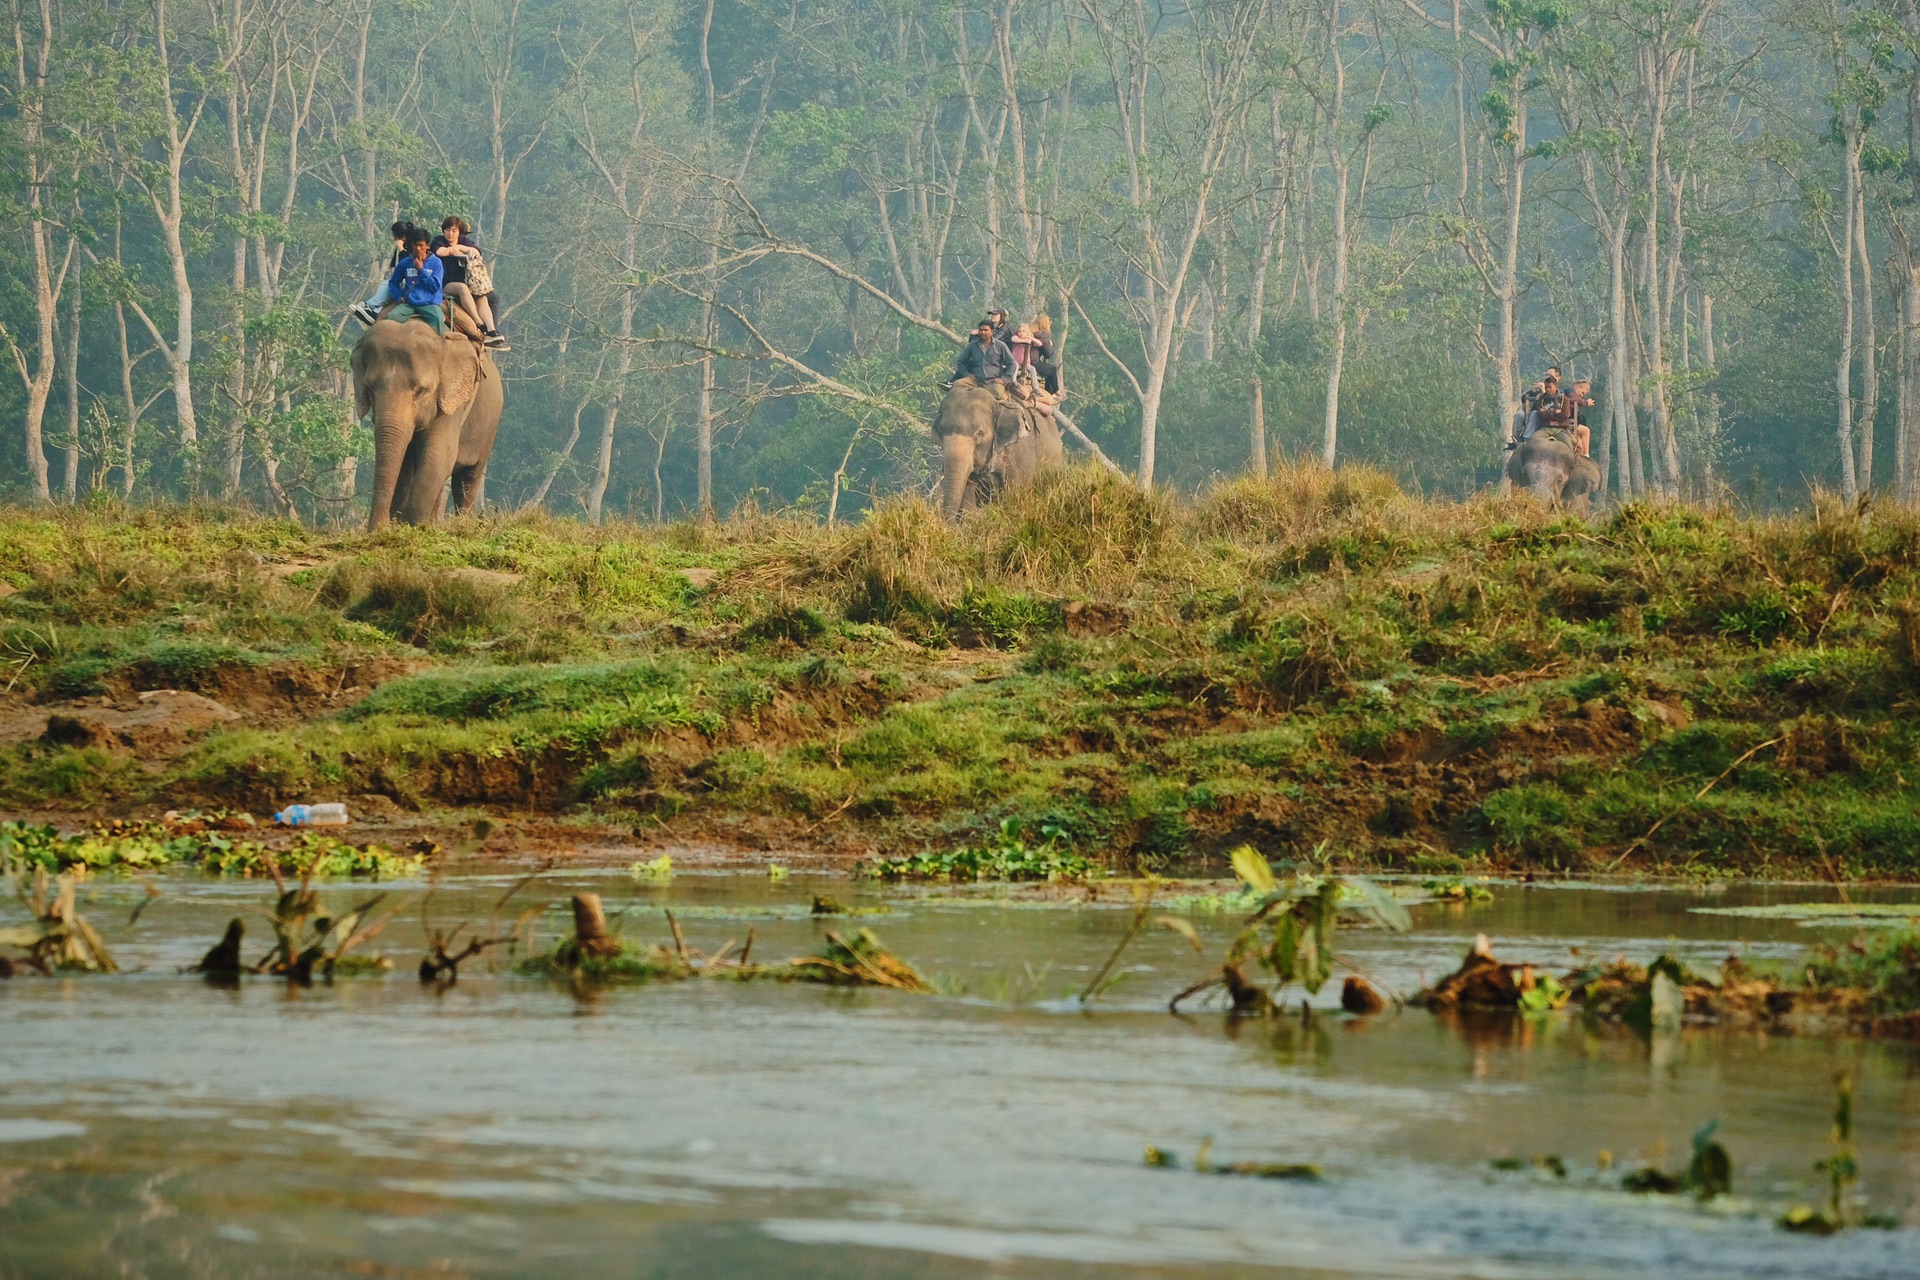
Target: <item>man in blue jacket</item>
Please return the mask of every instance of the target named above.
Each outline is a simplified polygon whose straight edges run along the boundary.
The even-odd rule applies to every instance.
[[[423,229],[413,228],[408,232],[407,243],[408,256],[397,264],[388,283],[389,293],[399,301],[387,314],[387,318],[399,321],[416,318],[426,321],[440,336],[445,334],[444,273],[440,260],[430,253],[431,238]]]

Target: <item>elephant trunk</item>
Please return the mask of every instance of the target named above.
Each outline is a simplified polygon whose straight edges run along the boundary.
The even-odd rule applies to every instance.
[[[389,522],[393,510],[396,487],[414,431],[414,406],[411,391],[404,387],[381,389],[373,398],[375,465],[369,530],[377,530]]]
[[[941,437],[943,460],[941,507],[943,516],[951,521],[959,512],[967,484],[972,474],[976,458],[976,444],[971,436],[963,432],[955,432]]]

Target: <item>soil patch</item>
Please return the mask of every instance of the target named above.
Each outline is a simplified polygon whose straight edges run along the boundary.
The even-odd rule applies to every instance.
[[[227,662],[178,681],[188,690],[212,698],[256,724],[274,724],[307,718],[351,705],[388,680],[416,673],[432,665],[424,660],[381,655],[341,662],[316,664],[289,661],[260,665]],[[109,688],[116,701],[136,696],[160,683],[135,665],[111,679]]]
[[[52,745],[95,748],[133,754],[144,759],[163,758],[181,754],[206,731],[241,718],[238,713],[219,702],[190,691],[151,690],[125,700],[89,706],[74,705],[45,711],[40,739]]]

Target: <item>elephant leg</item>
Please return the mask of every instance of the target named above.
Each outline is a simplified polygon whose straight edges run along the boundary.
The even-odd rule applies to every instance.
[[[410,486],[404,493],[405,521],[419,525],[436,523],[445,510],[445,492],[455,463],[459,440],[459,423],[442,417],[426,432],[424,446]]]
[[[481,501],[487,462],[483,461],[473,465],[455,465],[452,474],[452,496],[456,514],[464,516],[471,514]]]

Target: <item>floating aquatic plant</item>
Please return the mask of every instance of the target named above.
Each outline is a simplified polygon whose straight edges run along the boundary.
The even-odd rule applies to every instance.
[[[1067,848],[1068,838],[1064,830],[1051,824],[1040,827],[1041,843],[1032,844],[1022,835],[1022,824],[1016,819],[1005,819],[994,837],[980,845],[937,853],[923,853],[860,863],[860,872],[881,879],[1001,880],[1005,881],[1083,879],[1098,873],[1093,862]]]
[[[427,841],[404,855],[377,843],[355,844],[330,835],[305,832],[284,843],[257,840],[197,823],[117,822],[100,825],[83,834],[63,835],[54,826],[11,822],[0,823],[0,866],[11,861],[56,872],[74,867],[120,870],[142,870],[186,865],[217,874],[249,876],[267,874],[270,862],[296,875],[311,874],[318,877],[401,878],[418,874],[437,848]]]

